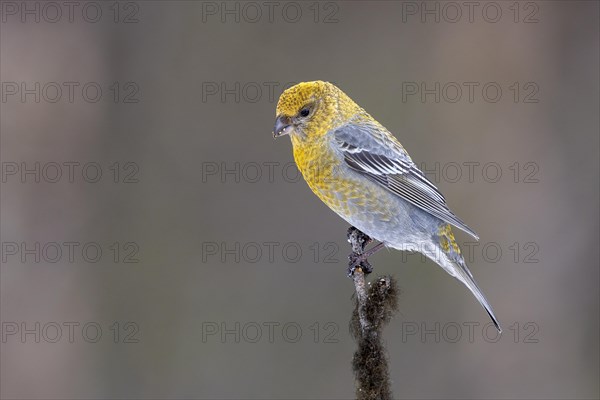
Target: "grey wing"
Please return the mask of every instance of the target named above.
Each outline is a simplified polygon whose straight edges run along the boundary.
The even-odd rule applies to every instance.
[[[363,174],[398,196],[434,216],[466,232],[475,238],[479,239],[476,233],[457,217],[448,207],[444,197],[439,191],[414,164],[399,142],[379,125],[371,124],[347,124],[333,131],[336,143],[339,147],[348,166],[354,170]]]

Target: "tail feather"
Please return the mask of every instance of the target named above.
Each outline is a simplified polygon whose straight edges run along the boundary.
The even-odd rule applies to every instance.
[[[440,229],[439,236],[437,236],[439,244],[438,251],[435,252],[435,256],[431,258],[451,275],[463,283],[469,289],[489,315],[498,332],[502,332],[499,322],[489,302],[475,281],[464,260],[460,253],[460,249],[455,241],[453,234],[449,225],[443,225]]]
[[[454,276],[463,283],[473,294],[479,302],[487,312],[499,333],[502,332],[499,322],[490,304],[477,284],[461,256],[461,260],[454,263],[456,265],[455,269],[458,273]]]

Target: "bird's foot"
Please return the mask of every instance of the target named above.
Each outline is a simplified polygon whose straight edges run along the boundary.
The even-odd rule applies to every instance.
[[[365,275],[372,273],[373,269],[367,258],[366,254],[359,254],[352,252],[348,257],[349,261],[348,274],[349,277],[352,277],[356,269],[359,268],[362,270]]]
[[[359,253],[365,250],[364,249],[373,239],[355,227],[352,226],[348,229],[347,234],[348,242],[351,243],[352,248],[354,253]]]
[[[371,248],[372,249],[365,250],[365,248],[373,239],[361,231],[354,227],[350,227],[347,234],[348,240],[351,244],[352,248],[352,253],[348,256],[349,262],[348,275],[352,276],[356,268],[360,267],[365,274],[372,273],[373,269],[367,259],[369,257],[385,247],[385,243],[381,242]]]
[[[351,244],[352,248],[352,252],[348,257],[349,261],[348,276],[352,277],[356,269],[359,268],[366,274],[372,273],[373,269],[367,259],[370,255],[369,252],[364,252],[365,247],[373,240],[370,237],[355,227],[350,227],[347,234],[348,240]]]

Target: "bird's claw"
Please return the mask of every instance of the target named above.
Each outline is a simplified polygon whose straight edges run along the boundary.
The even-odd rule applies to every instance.
[[[372,240],[370,237],[361,231],[354,227],[350,227],[347,233],[348,241],[351,243],[353,251],[348,257],[349,261],[348,274],[349,278],[353,276],[356,269],[359,268],[366,274],[372,273],[373,269],[367,259],[368,255],[364,255],[364,249]]]
[[[365,275],[370,274],[373,270],[373,268],[367,259],[364,258],[364,255],[355,253],[353,253],[348,256],[349,260],[348,277],[352,277],[356,269],[359,268],[362,270]]]

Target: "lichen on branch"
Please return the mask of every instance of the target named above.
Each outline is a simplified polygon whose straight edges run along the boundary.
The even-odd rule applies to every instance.
[[[391,276],[378,277],[373,283],[366,282],[366,275],[373,270],[367,259],[362,259],[366,245],[370,243],[372,239],[352,226],[348,231],[348,240],[352,247],[352,252],[349,256],[350,273],[355,285],[355,306],[350,323],[350,331],[358,343],[358,348],[353,357],[352,365],[357,384],[356,393],[357,399],[363,400],[380,399],[391,399],[392,395],[386,351],[382,337],[382,329],[390,320],[398,305],[399,290],[395,281]]]

